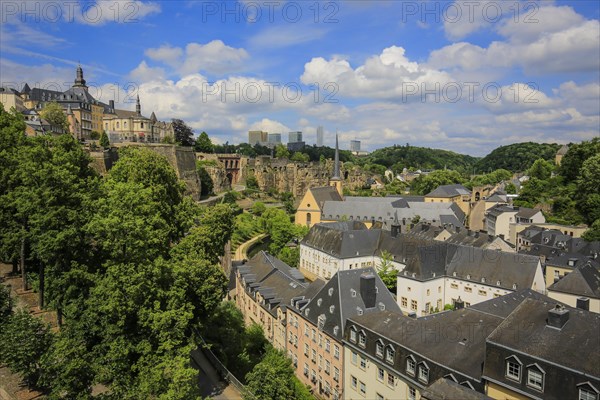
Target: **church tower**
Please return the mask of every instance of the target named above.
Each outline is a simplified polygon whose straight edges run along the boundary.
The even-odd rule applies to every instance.
[[[336,133],[336,144],[335,151],[334,166],[334,170],[333,175],[330,180],[330,186],[335,187],[339,194],[343,197],[343,187],[342,180],[340,174],[339,151],[338,139],[338,135]]]
[[[77,67],[76,78],[74,82],[74,87],[80,87],[86,90],[89,88],[86,85],[86,81],[83,76],[83,71],[80,65]]]
[[[139,117],[141,114],[141,107],[139,95],[137,96],[136,105],[136,112]]]

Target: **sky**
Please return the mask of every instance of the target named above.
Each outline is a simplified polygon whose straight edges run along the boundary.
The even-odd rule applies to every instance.
[[[302,131],[307,144],[315,143],[317,126],[324,126],[326,145],[333,145],[338,131],[341,148],[349,148],[351,140],[360,140],[365,151],[397,144],[439,148],[482,157],[498,146],[525,141],[568,143],[600,137],[600,7],[598,1],[528,1],[514,0],[406,1],[402,0],[288,1],[149,1],[1,0],[0,5],[0,84],[20,89],[26,81],[31,86],[65,91],[73,84],[76,66],[81,63],[91,93],[101,101],[115,100],[119,108],[134,110],[136,96],[140,96],[144,116],[155,112],[159,120],[183,119],[198,133],[205,130],[215,143],[238,143],[247,141],[249,129],[283,134],[284,142],[289,131]]]

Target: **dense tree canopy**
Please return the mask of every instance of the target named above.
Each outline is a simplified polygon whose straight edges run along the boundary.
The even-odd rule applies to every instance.
[[[194,145],[194,136],[192,128],[187,125],[183,120],[179,119],[173,119],[172,124],[174,132],[174,140],[182,146],[190,147]]]
[[[464,183],[465,179],[456,171],[446,170],[437,170],[429,174],[420,176],[411,183],[411,191],[416,194],[425,195],[437,188],[438,186],[451,184]]]
[[[69,124],[66,116],[62,107],[58,103],[54,102],[48,102],[40,112],[40,117],[46,120],[51,125],[56,128],[60,131],[65,132],[69,132]]]
[[[213,153],[214,151],[214,146],[212,142],[207,133],[203,131],[200,134],[196,140],[194,146],[195,152],[209,153]]]
[[[529,142],[517,143],[496,148],[489,154],[476,162],[475,167],[477,172],[486,172],[501,169],[505,169],[514,172],[521,172],[526,171],[538,158],[553,162],[556,154],[560,147],[558,144],[544,144]]]

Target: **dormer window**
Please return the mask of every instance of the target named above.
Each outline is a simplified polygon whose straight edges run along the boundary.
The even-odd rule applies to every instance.
[[[414,376],[415,376],[416,366],[416,362],[415,358],[411,355],[412,356],[407,357],[406,366],[406,371],[409,375]]]
[[[457,273],[455,272],[453,272],[453,277],[456,277],[457,275]]]
[[[330,313],[333,314],[335,310],[335,306],[333,305],[331,305],[329,309]]]
[[[351,290],[351,297],[356,297],[356,290],[352,289]]]
[[[334,289],[335,288],[329,288],[328,291],[328,295],[331,296],[333,295]]]
[[[511,356],[506,359],[506,367],[505,376],[510,379],[519,382],[521,381],[521,370],[522,364],[520,360],[515,356]]]
[[[395,355],[395,351],[393,347],[390,345],[388,345],[386,349],[386,362],[393,364]]]
[[[356,343],[357,339],[357,331],[355,327],[353,325],[350,329],[350,341]]]
[[[429,369],[427,365],[428,364],[422,363],[423,364],[419,365],[419,375],[418,377],[419,381],[423,382],[424,383],[428,383],[429,377]]]
[[[501,282],[499,279],[496,283],[497,286],[501,286]]]
[[[515,282],[512,286],[512,289],[515,290],[517,289],[517,285]]]
[[[481,283],[485,283],[486,281],[485,277],[482,277],[481,279]]]
[[[379,339],[376,343],[376,353],[377,357],[382,358],[383,358],[384,354],[384,345],[382,341],[380,340]]]
[[[539,365],[535,364],[527,365],[527,386],[537,390],[543,392],[544,386],[544,382],[545,372]]]
[[[320,297],[317,301],[317,306],[321,306],[322,302],[322,300]]]
[[[364,331],[361,331],[359,334],[359,345],[362,347],[366,347],[366,335]]]
[[[466,279],[469,280],[471,279],[471,275],[469,274],[467,274]]]
[[[586,382],[578,385],[578,400],[598,400],[599,398],[599,391],[593,386],[588,382]]]

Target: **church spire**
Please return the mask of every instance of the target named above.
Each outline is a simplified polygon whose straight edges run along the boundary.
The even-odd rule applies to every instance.
[[[335,157],[334,160],[334,173],[332,179],[340,179],[340,174],[339,155],[338,136],[336,133]]]
[[[332,178],[330,180],[330,185],[335,187],[339,194],[343,197],[343,193],[342,180],[340,174],[339,151],[338,136],[336,133],[336,143],[334,163],[334,170]]]
[[[141,115],[141,107],[139,95],[137,95],[136,106],[136,111],[137,115]]]

